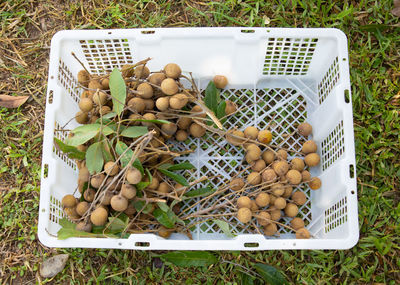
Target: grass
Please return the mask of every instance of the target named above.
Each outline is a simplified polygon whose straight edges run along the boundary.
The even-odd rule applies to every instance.
[[[346,251],[278,251],[256,252],[217,252],[218,258],[251,268],[252,262],[264,262],[281,269],[292,283],[329,284],[376,283],[395,284],[400,280],[399,219],[400,138],[399,97],[400,59],[400,37],[398,19],[391,14],[392,1],[298,1],[220,1],[206,2],[184,1],[121,1],[117,3],[95,4],[91,1],[80,2],[6,0],[0,4],[1,31],[0,58],[0,90],[2,94],[31,95],[31,99],[21,108],[14,110],[0,109],[0,211],[2,218],[0,222],[0,279],[3,283],[28,284],[32,283],[77,284],[129,283],[198,284],[240,284],[240,267],[221,262],[207,269],[179,268],[168,265],[161,266],[156,252],[126,251],[120,250],[48,249],[39,244],[37,237],[37,216],[39,200],[41,148],[50,39],[57,30],[66,29],[128,28],[145,27],[204,26],[336,27],[343,30],[349,38],[350,61],[354,117],[359,205],[360,241],[354,248]],[[70,253],[70,258],[65,269],[52,280],[41,280],[37,271],[42,259],[57,253]]]

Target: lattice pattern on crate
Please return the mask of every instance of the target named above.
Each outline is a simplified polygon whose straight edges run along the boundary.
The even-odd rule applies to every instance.
[[[53,153],[64,161],[67,165],[75,170],[77,169],[77,167],[75,161],[71,159],[61,151],[57,148],[56,147],[54,142],[53,145]],[[68,134],[68,132],[63,131],[59,131],[63,129],[62,128],[60,124],[56,121],[55,123],[54,136],[64,142]]]
[[[58,81],[65,89],[68,95],[72,97],[72,98],[75,102],[79,103],[80,99],[80,94],[83,90],[80,88],[76,79],[76,75],[74,76],[63,61],[59,60],[59,64]]]
[[[98,74],[103,74],[112,71],[114,67],[121,68],[125,64],[129,64],[133,63],[132,53],[131,52],[128,41],[127,39],[108,39],[106,40],[81,40],[79,41],[89,67],[91,73]]]
[[[347,214],[347,196],[345,196],[336,203],[331,207],[329,209],[325,210],[325,233],[327,233],[330,231],[347,222],[348,219]]]
[[[64,217],[64,213],[61,206],[61,202],[53,196],[50,196],[50,216],[50,221],[58,224],[60,218]]]
[[[318,40],[317,38],[269,38],[267,43],[266,54],[264,63],[263,74],[266,75],[306,75],[308,71]]]
[[[318,85],[319,105],[320,103],[321,105],[328,95],[338,82],[340,77],[338,61],[338,57],[336,57],[331,65],[330,65],[328,70],[321,81]]]
[[[341,157],[345,153],[344,140],[344,136],[343,121],[340,121],[339,123],[327,137],[323,140],[321,144],[322,154],[322,169],[325,170]]]

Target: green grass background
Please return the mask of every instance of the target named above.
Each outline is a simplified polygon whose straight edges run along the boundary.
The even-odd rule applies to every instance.
[[[121,1],[117,3],[110,1],[41,1],[5,0],[0,3],[1,30],[0,45],[0,94],[32,96],[25,105],[15,110],[0,109],[0,214],[0,279],[3,284],[31,284],[35,283],[64,284],[92,284],[119,283],[137,284],[241,284],[239,267],[235,263],[250,268],[253,262],[262,262],[275,266],[285,273],[290,282],[301,284],[352,284],[356,283],[395,284],[400,281],[399,220],[399,189],[400,167],[399,145],[400,123],[399,115],[400,41],[399,19],[391,14],[393,1],[323,1],[319,0],[255,1]],[[360,241],[354,248],[344,251],[276,251],[254,252],[215,252],[221,262],[208,268],[178,268],[167,264],[160,268],[154,258],[160,252],[149,252],[120,250],[50,249],[41,245],[37,238],[37,224],[40,184],[40,169],[45,99],[50,39],[55,32],[62,29],[138,28],[143,27],[191,27],[196,26],[303,27],[334,27],[343,30],[348,36],[349,44],[358,182]],[[69,253],[70,257],[65,269],[53,279],[44,280],[39,277],[38,269],[42,259],[57,253]]]

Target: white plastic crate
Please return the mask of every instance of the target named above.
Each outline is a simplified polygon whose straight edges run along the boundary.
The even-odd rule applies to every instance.
[[[44,245],[54,247],[87,247],[96,248],[196,250],[260,250],[283,249],[346,249],[355,245],[359,237],[355,169],[355,158],[347,44],[346,36],[338,29],[241,28],[173,28],[167,29],[152,29],[61,31],[53,37],[51,47],[43,151],[39,224],[38,231],[40,240]],[[184,71],[191,71],[202,89],[215,74],[222,74],[228,76],[229,84],[221,93],[225,98],[233,98],[240,106],[256,104],[229,119],[225,126],[236,126],[243,130],[248,125],[264,127],[269,123],[274,136],[273,143],[293,150],[300,148],[299,138],[289,140],[283,135],[293,132],[298,123],[306,120],[313,125],[313,139],[317,142],[321,163],[311,171],[313,176],[320,176],[323,186],[319,191],[304,190],[309,200],[299,211],[306,222],[306,226],[314,238],[306,240],[298,240],[283,227],[279,227],[280,237],[266,237],[260,234],[247,234],[241,229],[234,229],[238,235],[234,238],[227,238],[214,223],[201,225],[193,232],[193,241],[181,234],[174,234],[167,240],[153,234],[133,234],[127,239],[93,238],[73,238],[58,241],[56,234],[60,227],[58,223],[63,214],[60,203],[63,196],[73,192],[77,184],[77,168],[75,162],[56,150],[53,144],[53,137],[64,138],[66,132],[55,132],[67,123],[78,110],[79,97],[82,91],[77,85],[76,74],[82,68],[71,55],[72,50],[94,74],[101,74],[117,67],[151,57],[148,67],[152,70],[160,70],[168,62],[177,62]],[[188,160],[197,167],[194,179],[206,175],[221,174],[220,183],[232,176],[239,167],[243,158],[243,150],[226,143],[223,139],[209,142],[192,138],[190,143],[197,146],[196,151],[181,160]],[[72,129],[78,125],[72,120],[65,128]],[[221,154],[221,147],[227,147],[229,151]],[[177,144],[178,148],[187,148],[187,145]],[[289,219],[283,219],[282,223],[289,223]]]

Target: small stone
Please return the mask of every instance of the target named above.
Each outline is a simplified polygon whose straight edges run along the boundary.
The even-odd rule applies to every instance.
[[[70,255],[66,254],[61,254],[52,257],[46,260],[41,264],[40,269],[40,273],[41,277],[46,278],[51,278],[53,277],[63,270]]]

